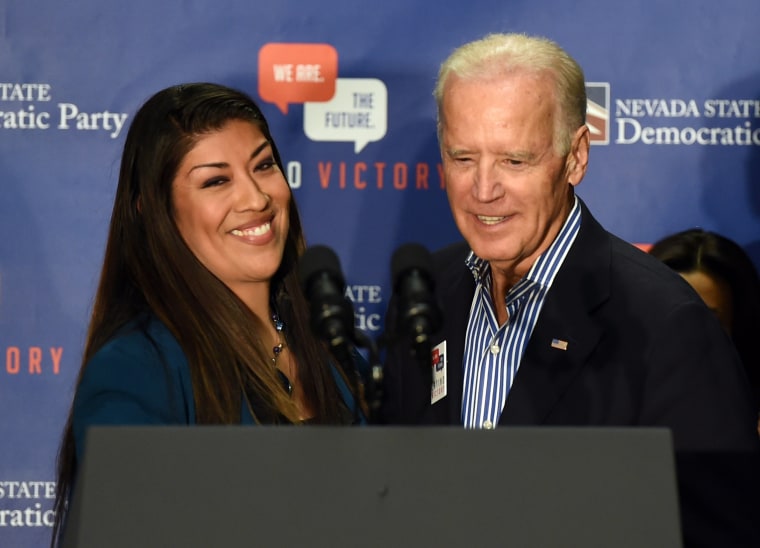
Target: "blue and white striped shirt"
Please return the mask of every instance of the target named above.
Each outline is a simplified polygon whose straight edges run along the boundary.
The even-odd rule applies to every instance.
[[[465,261],[475,277],[477,284],[470,311],[464,350],[464,376],[462,410],[462,420],[466,428],[493,428],[497,425],[511,386],[548,291],[578,232],[581,218],[579,202],[576,196],[572,210],[555,240],[545,252],[540,255],[528,272],[506,295],[508,322],[499,327],[491,297],[491,271],[489,263],[471,253]]]

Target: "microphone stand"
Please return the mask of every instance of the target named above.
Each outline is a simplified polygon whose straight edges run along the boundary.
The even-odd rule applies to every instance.
[[[365,348],[368,352],[368,356],[370,368],[368,374],[364,375],[364,383],[366,387],[366,397],[369,415],[368,420],[370,424],[377,424],[379,421],[379,415],[383,397],[383,369],[381,363],[378,347],[374,340],[368,336],[361,330],[354,329],[354,342],[357,347]]]
[[[312,325],[316,333],[326,340],[348,381],[354,394],[354,407],[352,411],[356,422],[360,422],[359,403],[361,392],[358,381],[363,381],[366,391],[368,410],[367,420],[370,424],[379,422],[379,413],[382,402],[382,384],[383,376],[380,356],[376,343],[362,331],[354,327],[354,313],[352,304],[347,298],[334,296],[319,307],[312,307]],[[366,373],[357,368],[349,346],[367,349],[371,369]]]

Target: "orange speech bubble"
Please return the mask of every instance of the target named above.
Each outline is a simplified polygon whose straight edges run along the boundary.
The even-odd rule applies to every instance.
[[[328,44],[282,43],[268,43],[259,50],[259,93],[262,99],[275,105],[286,115],[289,103],[322,102],[330,100],[335,92],[338,57],[336,49]]]

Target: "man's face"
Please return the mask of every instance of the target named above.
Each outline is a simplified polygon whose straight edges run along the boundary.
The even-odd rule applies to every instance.
[[[554,140],[557,117],[552,81],[549,77],[517,71],[492,80],[466,81],[452,75],[446,85],[441,112],[441,144],[444,174],[448,198],[458,228],[477,256],[490,262],[492,266],[523,276],[536,259],[552,242],[565,220],[571,206],[571,186],[580,182],[585,171],[588,151],[588,140],[584,127],[574,134],[570,154],[561,157],[557,152]]]

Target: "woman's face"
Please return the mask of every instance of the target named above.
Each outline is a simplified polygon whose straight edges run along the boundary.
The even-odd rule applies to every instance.
[[[711,275],[702,271],[695,271],[687,273],[679,273],[697,292],[710,309],[714,311],[726,331],[731,335],[732,329],[733,307],[732,292],[730,286],[722,279]]]
[[[200,136],[195,145],[182,160],[172,186],[175,221],[184,240],[200,262],[245,301],[252,291],[264,289],[268,295],[269,281],[281,263],[289,227],[289,206],[291,194],[287,181],[276,164],[271,146],[257,126],[249,122],[234,120],[225,124],[220,130]]]

